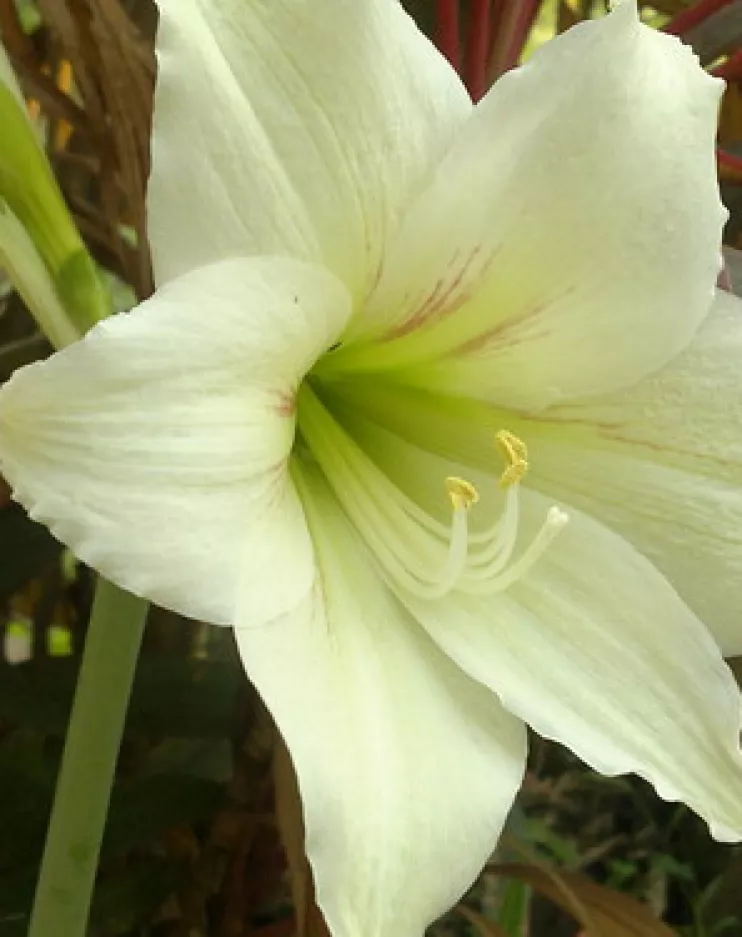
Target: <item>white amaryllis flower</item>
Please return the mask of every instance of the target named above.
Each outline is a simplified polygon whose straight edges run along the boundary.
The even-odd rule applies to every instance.
[[[160,53],[149,208],[158,292],[131,314],[115,317],[49,361],[21,370],[0,394],[0,457],[19,500],[83,559],[119,584],[186,615],[234,627],[242,659],[287,740],[298,774],[319,901],[335,937],[415,935],[466,890],[491,850],[523,775],[527,723],[607,774],[634,771],[701,814],[721,840],[742,837],[740,695],[719,651],[742,651],[742,444],[739,359],[742,343],[739,301],[715,290],[724,213],[718,199],[713,148],[719,87],[680,43],[640,25],[633,1],[560,37],[473,107],[455,75],[393,0],[161,0]]]

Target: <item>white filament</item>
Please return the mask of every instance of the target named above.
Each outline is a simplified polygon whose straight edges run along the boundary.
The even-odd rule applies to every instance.
[[[469,506],[454,498],[450,528],[433,518],[394,484],[334,420],[314,394],[307,392],[301,402],[299,425],[304,438],[349,518],[365,542],[390,585],[427,601],[441,598],[455,589],[474,595],[491,595],[507,589],[528,572],[549,547],[568,521],[568,515],[555,506],[550,508],[542,525],[530,543],[514,559],[520,526],[519,480],[507,487],[502,514],[486,532],[470,534],[468,520]]]
[[[490,567],[475,574],[473,578],[467,580],[466,591],[478,594],[488,594],[505,590],[524,576],[544,553],[569,520],[569,516],[558,507],[552,506],[547,513],[546,518],[535,537],[517,560],[508,565],[493,562]]]

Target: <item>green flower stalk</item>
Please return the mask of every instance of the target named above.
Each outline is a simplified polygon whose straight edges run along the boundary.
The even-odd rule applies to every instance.
[[[78,338],[110,311],[109,301],[90,257],[70,215],[28,113],[4,49],[0,45],[0,264],[6,271],[44,332],[56,346],[63,346]]]
[[[29,937],[49,937],[53,934],[82,937],[86,932],[97,866],[120,742],[147,611],[147,603],[100,579],[97,589],[31,918]],[[72,220],[31,121],[6,54],[0,44],[0,267],[4,269],[47,337],[57,348],[72,344],[111,311],[109,299],[92,260]]]

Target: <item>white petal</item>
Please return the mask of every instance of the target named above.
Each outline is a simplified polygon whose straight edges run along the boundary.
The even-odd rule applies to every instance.
[[[428,923],[454,903],[471,884],[491,852],[523,774],[526,741],[522,723],[502,710],[490,693],[466,677],[437,648],[382,585],[362,547],[324,484],[304,470],[300,484],[319,560],[320,576],[304,607],[265,628],[237,628],[237,639],[246,669],[266,701],[288,745],[297,770],[304,807],[308,855],[313,869],[319,902],[334,937],[418,937]]]
[[[350,337],[380,337],[383,343],[348,347],[334,359],[337,370],[409,368],[398,377],[437,389],[480,396],[506,406],[538,408],[574,395],[608,391],[626,385],[662,365],[685,346],[708,311],[719,266],[721,227],[725,216],[718,195],[714,154],[717,107],[722,84],[704,73],[688,47],[639,23],[633,2],[627,2],[602,19],[577,26],[544,47],[527,65],[504,76],[478,107],[390,248],[379,285],[362,319],[355,320]]]
[[[372,437],[373,456],[389,473],[410,461],[400,439],[461,465],[457,470],[441,466],[425,508],[431,511],[440,499],[440,476],[477,470],[495,476],[500,468],[493,444],[494,432],[506,427],[527,442],[531,460],[527,484],[566,504],[577,506],[617,531],[654,562],[717,639],[725,655],[742,654],[742,409],[739,363],[742,358],[742,304],[736,297],[720,292],[709,317],[687,350],[663,369],[628,390],[553,407],[529,417],[460,398],[445,398],[368,379],[345,384],[341,388],[346,414],[345,425],[354,436]],[[411,471],[412,487],[420,490],[423,481]],[[385,426],[391,433],[380,440],[375,426]],[[412,494],[403,477],[394,480]]]
[[[520,425],[530,444],[534,483],[546,493],[579,506],[618,531],[654,561],[719,640],[725,654],[742,654],[742,371],[742,301],[726,293],[719,293],[711,315],[689,348],[666,368],[626,391],[558,407]]]
[[[604,774],[634,772],[648,778],[665,798],[685,801],[708,821],[715,836],[724,839],[742,838],[742,759],[739,752],[740,691],[711,636],[658,571],[625,540],[569,505],[570,521],[524,579],[490,598],[472,597],[459,589],[443,600],[426,602],[399,591],[399,595],[439,644],[464,670],[499,694],[505,706],[542,734],[559,740]],[[483,498],[471,513],[473,521],[488,527],[499,506],[491,476],[498,471],[490,454],[490,481],[469,468],[419,449],[401,437],[349,410],[344,422],[377,465],[425,510],[434,512],[440,503],[441,479],[450,474],[465,476],[477,486]],[[520,494],[524,509],[516,558],[530,542],[554,501],[528,489]],[[412,411],[404,425],[432,424],[447,436],[446,410]],[[469,461],[463,446],[458,458]],[[484,453],[483,441],[471,436]],[[409,398],[399,398],[400,411]]]
[[[149,229],[158,283],[200,264],[237,253],[285,253],[327,263],[357,293],[376,274],[383,240],[395,229],[400,212],[418,192],[472,106],[453,70],[422,36],[396,0],[272,0],[258,3],[230,0],[160,0],[159,75],[155,102],[153,172],[149,190]]]
[[[107,320],[85,338],[47,361],[19,370],[0,393],[0,466],[20,501],[86,562],[124,587],[189,616],[231,624],[236,583],[251,583],[252,616],[259,621],[288,609],[313,576],[313,559],[301,509],[285,468],[294,438],[293,396],[300,378],[345,325],[350,305],[346,290],[325,271],[295,261],[264,258],[221,262],[173,281],[133,312]]]
[[[444,398],[368,380],[342,385],[347,427],[356,436],[369,433],[362,414],[393,432],[383,440],[383,468],[391,472],[408,459],[399,449],[400,437],[444,458],[495,475],[499,467],[493,445],[493,432],[505,427],[527,441],[531,458],[528,484],[566,504],[577,506],[615,529],[654,562],[718,640],[726,656],[742,653],[742,436],[739,362],[742,356],[742,304],[735,297],[720,292],[710,316],[686,351],[662,370],[624,391],[561,405],[529,417],[457,398]],[[380,460],[379,441],[374,437],[374,459]],[[467,474],[463,466],[453,474]]]
[[[572,511],[570,523],[529,573],[505,593],[486,600],[458,594],[434,604],[410,600],[408,605],[443,649],[473,677],[498,692],[505,706],[543,735],[561,741],[600,772],[610,775],[632,771],[650,780],[663,798],[683,801],[708,821],[713,835],[725,841],[742,839],[742,758],[739,750],[740,694],[712,638],[656,570],[626,542],[587,517]],[[533,494],[527,501],[530,527],[542,521],[548,502]]]

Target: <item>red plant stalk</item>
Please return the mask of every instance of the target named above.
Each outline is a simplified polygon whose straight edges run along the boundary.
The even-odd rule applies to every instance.
[[[675,16],[664,28],[664,32],[674,35],[681,36],[694,28],[734,0],[699,0],[699,2]]]
[[[464,73],[463,78],[472,98],[475,102],[481,99],[486,93],[489,87],[489,59],[492,40],[492,0],[471,0],[471,6],[464,64]]]
[[[436,26],[435,41],[438,48],[457,72],[461,74],[462,57],[460,16],[460,7],[459,0],[436,0]]]
[[[719,166],[732,171],[736,174],[742,176],[742,157],[734,155],[725,150],[717,147],[716,153]]]
[[[498,77],[517,65],[532,26],[541,6],[541,0],[499,0],[495,10],[495,22],[493,28],[493,40],[489,58],[488,75],[489,84],[495,81]]]

